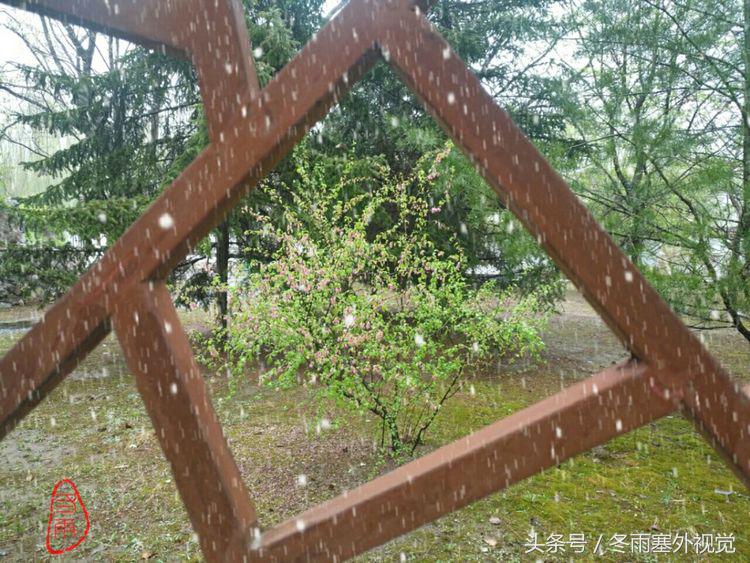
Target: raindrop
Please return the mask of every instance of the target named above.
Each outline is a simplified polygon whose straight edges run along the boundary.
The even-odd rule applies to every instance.
[[[620,419],[617,419],[615,424],[617,432],[621,432],[623,427],[622,422]]]
[[[445,47],[442,52],[443,58],[444,59],[446,60],[450,58],[450,53],[451,55],[450,49],[449,47]]]
[[[470,386],[470,394],[472,397],[476,396],[476,390],[473,384],[471,385]]]
[[[468,235],[468,230],[466,224],[462,222],[460,225],[460,231],[462,235]]]
[[[300,519],[297,519],[296,522],[296,526],[297,530],[301,532],[305,530],[305,524],[304,520]]]
[[[263,47],[256,47],[253,51],[253,56],[257,59],[261,58],[262,57],[264,52],[262,48]]]
[[[107,222],[107,215],[103,212],[101,212],[97,215],[97,219],[103,224]]]
[[[299,487],[303,487],[307,486],[308,482],[308,478],[305,474],[301,474],[297,476],[296,480],[297,484]]]
[[[178,390],[178,387],[176,383],[172,383],[170,387],[170,392],[174,395],[176,395]]]
[[[399,120],[398,118],[394,116],[395,117],[391,117],[390,122],[392,127],[396,128],[399,124]]]
[[[628,283],[632,283],[633,279],[633,274],[631,271],[627,270],[626,270],[624,274],[625,281]]]
[[[167,334],[171,334],[172,332],[172,326],[170,322],[166,321],[164,323],[164,327],[165,331]]]
[[[420,347],[424,345],[425,343],[424,337],[421,334],[417,333],[414,338],[415,344]]]
[[[456,100],[455,95],[453,92],[449,92],[447,95],[447,100],[448,104],[452,105],[454,104]]]

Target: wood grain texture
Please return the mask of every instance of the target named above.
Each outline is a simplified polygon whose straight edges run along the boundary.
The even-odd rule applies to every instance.
[[[182,327],[165,284],[161,282],[145,282],[131,289],[118,305],[111,318],[130,370],[133,375],[163,451],[171,466],[175,481],[201,545],[204,556],[210,561],[221,561],[233,547],[251,535],[251,529],[257,526],[256,515],[243,481],[225,439],[200,370],[193,357],[188,339]]]

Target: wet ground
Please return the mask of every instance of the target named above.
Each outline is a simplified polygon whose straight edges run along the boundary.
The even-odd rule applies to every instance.
[[[750,495],[680,415],[673,415],[446,517],[362,557],[366,560],[466,560],[535,560],[540,554],[526,554],[528,533],[533,528],[539,535],[583,533],[590,542],[582,556],[568,551],[544,554],[543,559],[592,558],[595,539],[620,534],[734,534],[734,556],[662,554],[658,560],[750,560]],[[199,549],[146,414],[114,340],[111,336],[0,444],[0,557],[12,562],[46,558],[44,543],[50,494],[55,483],[67,476],[75,481],[92,518],[91,533],[74,554],[96,560],[150,560],[200,559]],[[277,392],[245,382],[233,395],[225,378],[207,374],[216,409],[265,528],[388,470],[394,464],[377,450],[377,422],[350,417],[330,405],[320,404],[305,389]],[[475,381],[476,395],[460,394],[443,410],[421,453],[474,431],[626,356],[625,351],[584,301],[571,292],[561,314],[553,318],[545,335],[547,346],[541,363],[499,367]],[[705,333],[706,344],[733,374],[750,382],[750,345],[729,330]],[[7,350],[25,329],[0,326],[0,352]],[[654,554],[605,552],[604,560],[654,560]],[[33,318],[34,310],[0,311],[0,323]],[[315,423],[323,416],[332,420],[331,428],[319,432]],[[307,484],[301,487],[299,476],[305,474]],[[188,315],[187,326],[197,321]]]

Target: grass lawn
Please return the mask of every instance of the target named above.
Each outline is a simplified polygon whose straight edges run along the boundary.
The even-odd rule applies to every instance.
[[[601,534],[605,550],[613,534],[653,533],[696,533],[735,534],[735,555],[659,555],[658,560],[750,560],[750,495],[705,442],[680,415],[673,415],[618,439],[398,539],[361,557],[365,560],[535,560],[593,559],[593,547]],[[13,562],[47,558],[44,545],[50,493],[56,482],[66,476],[76,481],[93,523],[88,539],[72,554],[98,560],[200,560],[200,550],[143,406],[114,339],[110,337],[0,444],[0,557]],[[232,397],[225,377],[207,373],[209,387],[232,450],[257,507],[262,525],[267,527],[389,470],[393,465],[376,447],[380,429],[377,421],[353,418],[329,405],[318,403],[308,388],[279,393],[246,381]],[[561,315],[555,316],[545,336],[547,347],[542,364],[502,367],[473,381],[476,394],[458,394],[440,414],[420,455],[528,405],[623,357],[624,352],[605,326],[576,294],[570,294]],[[706,343],[735,376],[750,381],[750,346],[731,331],[716,331],[706,335]],[[584,554],[526,554],[525,542],[532,526],[543,542],[551,534],[585,533],[588,544]],[[632,554],[629,546],[622,555],[609,550],[600,559],[616,561],[657,560],[654,554]],[[8,349],[21,333],[0,333],[0,353]],[[322,415],[333,421],[329,429],[321,430],[315,425]],[[298,475],[307,475],[307,486],[298,486]]]

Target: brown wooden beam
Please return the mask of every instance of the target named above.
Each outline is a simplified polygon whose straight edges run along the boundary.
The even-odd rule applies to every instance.
[[[654,371],[635,362],[609,368],[550,397],[422,457],[279,525],[262,535],[259,549],[248,552],[249,558],[276,561],[342,561],[416,528],[598,445],[675,411],[675,404],[654,394],[649,383],[655,376]]]
[[[190,58],[196,68],[211,140],[217,140],[223,130],[233,119],[241,106],[240,101],[255,97],[259,90],[249,37],[242,7],[238,0],[18,0],[0,0],[0,3],[23,8],[39,14],[122,38],[151,48],[162,49],[174,56]]]
[[[187,26],[190,15],[196,5],[194,0],[113,0],[109,2],[101,0],[0,0],[0,2],[12,6],[118,37],[153,48],[165,48],[172,54],[183,55],[187,48],[190,31]]]
[[[200,541],[204,556],[210,561],[223,561],[229,552],[251,535],[251,529],[257,526],[256,514],[240,474],[224,437],[201,373],[193,357],[188,339],[181,325],[164,282],[145,282],[134,287],[123,297],[111,318],[129,367],[134,376],[164,453],[170,463],[176,484]]]
[[[629,350],[653,368],[662,392],[682,400],[690,417],[745,484],[750,488],[750,399],[669,307],[518,127],[485,90],[478,79],[422,15],[403,4],[384,14],[391,19],[380,43],[390,62],[402,78],[422,100],[428,110],[469,157],[506,205],[536,238],[549,255],[574,283]]]

